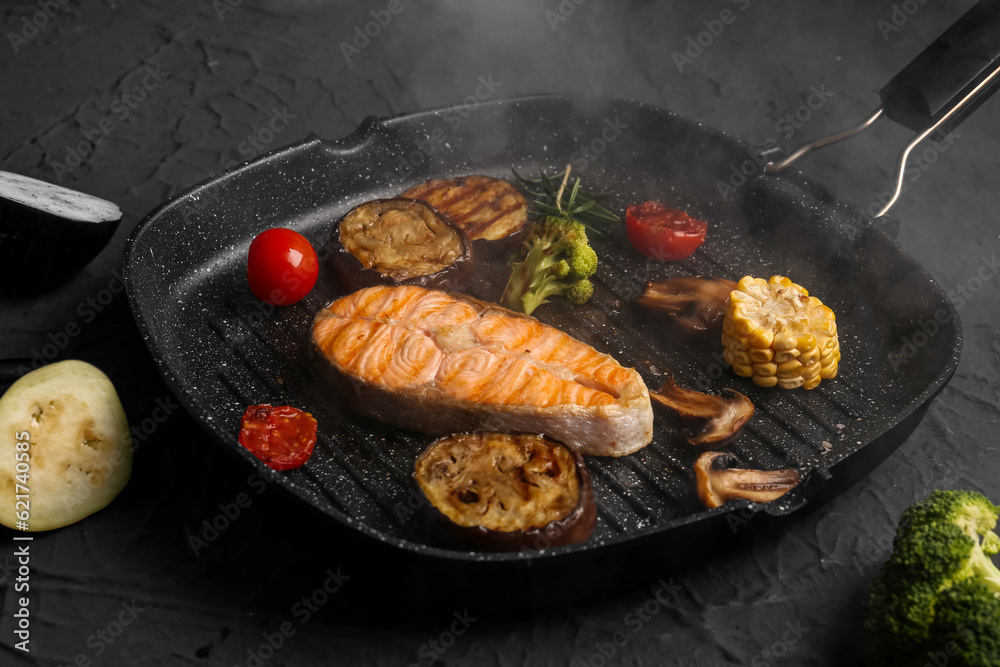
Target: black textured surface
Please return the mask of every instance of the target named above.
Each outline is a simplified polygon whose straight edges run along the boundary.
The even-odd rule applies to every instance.
[[[964,347],[957,373],[904,444],[861,482],[792,522],[754,531],[725,526],[743,544],[692,568],[649,570],[640,582],[579,603],[516,613],[486,614],[475,605],[475,592],[419,561],[393,566],[389,549],[372,548],[256,478],[208,439],[164,385],[131,318],[119,274],[124,242],[141,218],[166,198],[235,164],[313,133],[330,140],[348,135],[367,117],[466,102],[478,92],[487,97],[573,92],[636,99],[680,113],[755,144],[795,145],[855,123],[878,104],[877,90],[972,4],[914,4],[850,1],[659,3],[457,2],[409,3],[348,61],[342,49],[390,3],[353,4],[307,0],[216,3],[83,1],[64,4],[39,20],[37,2],[4,3],[0,49],[0,169],[55,181],[117,202],[126,216],[108,248],[70,282],[44,295],[0,300],[0,346],[7,360],[82,358],[100,366],[115,381],[132,424],[140,429],[132,483],[113,505],[76,526],[35,537],[31,563],[32,655],[13,650],[16,564],[11,532],[1,533],[0,662],[15,664],[176,665],[245,665],[262,655],[264,665],[360,664],[527,665],[596,664],[690,664],[856,665],[860,604],[874,570],[888,552],[892,527],[904,507],[937,487],[974,488],[1000,498],[996,436],[1000,395],[997,196],[1000,173],[997,102],[988,102],[941,144],[921,147],[893,215],[900,221],[899,241],[951,296],[964,324]],[[888,186],[894,158],[910,132],[887,122],[855,140],[808,157],[800,167],[843,199],[867,209]],[[428,600],[468,593],[442,612],[420,613],[402,598],[399,580],[422,586]],[[573,586],[573,578],[540,575],[525,568],[524,601],[543,602],[549,589]],[[908,354],[897,367],[906,375],[927,348],[915,331],[898,342]],[[339,569],[349,577],[335,594],[316,593],[312,611],[303,602]],[[101,141],[75,168],[65,169],[85,133]],[[581,176],[600,168],[604,154],[579,155]],[[2,376],[12,380],[20,362],[7,361]],[[204,521],[229,525],[214,537]],[[683,537],[664,551],[689,548]],[[117,635],[115,622],[136,618]],[[34,15],[42,28],[25,29]]]

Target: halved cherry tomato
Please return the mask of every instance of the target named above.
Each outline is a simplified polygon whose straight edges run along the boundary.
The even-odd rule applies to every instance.
[[[679,260],[687,258],[704,242],[707,230],[707,223],[696,219],[682,211],[670,208],[661,202],[649,201],[642,204],[628,207],[626,213],[626,230],[630,241],[635,248],[644,255],[660,260]]]
[[[302,299],[314,286],[318,277],[319,263],[314,247],[300,234],[287,228],[274,228],[265,231],[255,237],[249,248],[247,266],[247,279],[252,292],[261,300],[274,305],[290,305]]]
[[[239,443],[274,470],[282,471],[299,467],[305,463],[311,455],[317,440],[317,422],[310,414],[289,406],[274,407],[268,404],[248,406],[243,418],[241,428],[238,438]]]

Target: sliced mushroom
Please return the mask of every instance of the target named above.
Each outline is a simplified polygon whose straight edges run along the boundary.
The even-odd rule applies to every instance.
[[[767,471],[733,468],[737,461],[735,456],[726,452],[709,451],[702,454],[695,463],[695,469],[698,494],[704,505],[709,508],[719,507],[731,500],[741,498],[760,503],[769,502],[778,499],[800,483],[801,474],[795,468],[772,471]]]
[[[736,283],[727,279],[707,277],[680,277],[648,282],[645,291],[636,301],[639,305],[668,315],[667,321],[675,324],[677,328],[687,333],[695,333],[707,331],[720,326],[724,316],[726,305],[730,292],[738,287]]]
[[[711,395],[680,387],[670,377],[657,391],[650,391],[650,398],[673,411],[684,420],[700,424],[700,427],[686,438],[687,442],[695,446],[721,445],[731,441],[749,420],[755,411],[754,405],[745,395],[730,389],[723,389],[720,395]]]

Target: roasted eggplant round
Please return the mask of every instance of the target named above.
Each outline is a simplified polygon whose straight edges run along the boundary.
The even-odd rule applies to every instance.
[[[472,433],[448,436],[431,444],[416,461],[414,476],[421,490],[454,537],[465,545],[481,550],[502,551],[545,548],[579,543],[589,538],[596,524],[596,510],[591,483],[581,456],[562,444],[537,435],[522,434]]]
[[[467,235],[453,222],[427,203],[413,199],[396,198],[369,201],[354,208],[337,223],[323,252],[345,292],[380,284],[409,284],[447,290],[458,290],[471,278],[473,267],[472,245]]]
[[[457,178],[428,180],[403,192],[401,197],[423,200],[443,213],[464,231],[473,242],[493,242],[519,237],[528,224],[528,201],[510,182],[486,176],[472,175]],[[477,243],[477,250],[486,244]],[[507,245],[496,243],[490,245]]]

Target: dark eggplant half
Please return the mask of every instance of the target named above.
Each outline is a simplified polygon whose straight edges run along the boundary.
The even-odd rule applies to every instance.
[[[449,436],[435,441],[419,456],[415,464],[414,477],[422,493],[454,539],[467,547],[487,551],[505,551],[539,549],[574,544],[587,540],[593,532],[596,522],[596,508],[590,479],[581,456],[564,445],[538,435],[525,434],[469,433]]]
[[[336,224],[323,250],[324,261],[335,273],[341,292],[345,293],[380,284],[408,284],[451,291],[461,290],[473,275],[474,261],[472,245],[467,235],[451,220],[426,202],[404,198],[393,198],[368,201],[354,208]]]
[[[12,173],[0,171],[0,291],[22,293],[35,292],[63,281],[92,260],[106,245],[118,227],[122,217],[119,207],[111,202],[50,183]]]
[[[493,257],[505,256],[515,251],[523,239],[525,231],[529,226],[528,215],[528,201],[516,187],[507,181],[481,175],[471,175],[462,177],[428,180],[403,192],[399,197],[419,199],[426,202],[440,211],[466,232],[472,242],[477,255]]]

